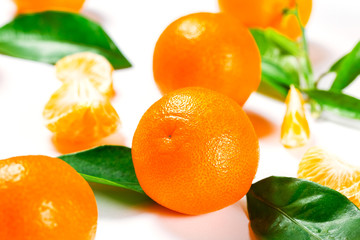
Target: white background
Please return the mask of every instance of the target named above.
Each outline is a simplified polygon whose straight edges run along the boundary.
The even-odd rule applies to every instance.
[[[117,144],[131,147],[132,136],[142,115],[151,104],[161,97],[154,83],[152,73],[152,54],[157,39],[166,26],[174,20],[190,13],[203,11],[218,12],[216,0],[117,0],[89,0],[85,3],[82,13],[101,24],[132,64],[132,68],[115,71],[114,76],[114,86],[117,94],[112,102],[123,122],[118,132],[96,144]],[[117,188],[91,184],[97,199],[99,212],[98,230],[96,240],[135,239],[208,239],[250,239],[245,199],[220,211],[200,216],[186,216],[173,212],[155,204],[138,194]],[[79,150],[53,144],[51,134],[44,126],[42,116],[43,107],[53,92],[61,85],[55,77],[54,66],[5,56],[0,56],[0,159],[21,155],[38,154],[57,156],[65,152]],[[297,166],[303,153],[312,145],[321,146],[337,154],[345,161],[359,165],[360,123],[355,123],[355,127],[347,127],[343,124],[337,124],[327,119],[313,120],[308,114],[311,130],[311,141],[307,146],[293,150],[285,149],[279,142],[280,128],[285,108],[283,103],[255,93],[244,106],[260,137],[260,162],[255,181],[271,175],[288,176],[296,176]],[[311,59],[317,76],[327,70],[334,61],[350,50],[360,39],[360,2],[356,0],[339,1],[335,0],[315,0],[307,32],[310,44]],[[10,0],[0,0],[0,25],[6,24],[14,15],[15,8]],[[360,84],[354,84],[347,91],[354,95],[360,96]]]

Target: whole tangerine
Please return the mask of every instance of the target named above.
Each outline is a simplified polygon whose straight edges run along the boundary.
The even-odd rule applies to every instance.
[[[305,26],[309,20],[312,9],[312,0],[258,0],[254,1],[242,0],[218,0],[220,8],[223,12],[227,13],[235,17],[246,26],[252,28],[260,28],[264,29],[269,27],[274,29],[286,36],[294,40],[298,38],[302,33],[299,23],[295,15],[288,13],[288,10],[294,10],[298,5],[298,13],[302,25]]]
[[[253,91],[256,91],[260,83],[261,71],[261,63],[260,54],[256,43],[248,29],[239,24],[236,19],[224,14],[204,13],[195,13],[180,18],[172,23],[163,31],[156,44],[153,57],[153,72],[155,81],[162,94],[181,88],[194,86],[203,87],[218,91],[232,98],[242,106]]]
[[[248,192],[257,170],[259,155],[259,144],[253,127],[246,114],[236,102],[223,94],[205,88],[192,87],[176,90],[164,96],[147,110],[141,119],[134,134],[132,145],[132,154],[135,171],[141,186],[147,195],[161,205],[178,212],[193,215],[206,213],[218,210],[230,205],[241,199]]]
[[[59,11],[74,12],[79,12],[83,5],[85,1],[86,0],[13,0],[17,6],[17,10],[19,14],[28,13],[33,13],[51,10]]]
[[[0,239],[7,240],[78,240],[93,240],[95,236],[97,224],[97,207],[95,197],[88,183],[69,165],[60,159],[43,156],[19,156],[0,161]]]

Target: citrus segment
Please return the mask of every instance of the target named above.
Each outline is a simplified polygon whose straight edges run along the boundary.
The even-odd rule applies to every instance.
[[[344,162],[336,156],[327,152],[320,148],[316,147],[312,147],[306,152],[301,161],[299,165],[298,176],[300,178],[310,180],[338,191],[344,195],[357,206],[360,207],[360,168],[351,165]]]
[[[287,107],[284,119],[281,128],[281,143],[286,147],[290,148],[299,147],[305,145],[308,141],[310,136],[310,132],[308,123],[305,115],[304,102],[303,98],[299,90],[297,90],[292,84],[290,89],[285,101]]]
[[[232,98],[241,105],[243,105],[252,92],[256,91],[260,83],[261,71],[261,63],[260,54],[255,41],[248,29],[239,24],[236,19],[224,14],[202,13],[195,13],[180,18],[172,23],[163,31],[156,44],[153,57],[153,70],[155,82],[163,94],[181,88],[195,86],[208,88],[222,93]]]
[[[0,239],[5,240],[30,240],[34,239],[39,240],[91,240],[95,239],[98,215],[96,201],[92,190],[86,181],[69,165],[60,159],[43,156],[23,156],[0,160]]]
[[[119,117],[116,111],[112,106],[108,98],[104,97],[94,86],[88,79],[69,82],[64,83],[51,97],[44,109],[43,114],[47,128],[55,134],[58,139],[75,142],[91,142],[107,136],[115,132],[120,122]]]
[[[100,55],[89,52],[82,52],[67,56],[63,58],[56,63],[56,74],[57,78],[63,82],[74,81],[78,81],[87,80],[94,84],[95,88],[103,94],[107,96],[111,96],[114,94],[113,85],[112,72],[113,74],[113,68],[106,58]]]
[[[166,207],[185,214],[201,214],[221,209],[241,199],[248,191],[257,170],[259,155],[259,146],[255,132],[246,114],[236,102],[224,95],[204,88],[184,88],[169,93],[151,106],[142,117],[135,132],[132,144],[132,153],[135,171],[140,184],[143,189],[153,200]]]

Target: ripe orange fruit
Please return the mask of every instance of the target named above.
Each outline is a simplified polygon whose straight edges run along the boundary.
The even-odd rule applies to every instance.
[[[312,0],[259,0],[255,1],[241,0],[218,0],[219,4],[221,10],[236,17],[246,26],[252,28],[266,28],[270,27],[275,29],[292,39],[298,38],[301,34],[301,29],[296,17],[292,14],[285,14],[285,11],[293,9],[298,5],[299,15],[302,25],[305,26],[309,20],[312,8]]]
[[[18,12],[19,14],[26,13],[32,13],[45,11],[52,10],[60,11],[73,12],[79,12],[83,5],[85,1],[86,0],[13,0],[17,6]]]
[[[191,215],[202,214],[221,209],[238,201],[247,193],[257,170],[259,155],[259,149],[258,140],[252,125],[244,111],[236,102],[224,95],[205,88],[192,87],[176,90],[166,95],[150,107],[142,117],[134,134],[132,145],[132,154],[135,171],[141,186],[148,196],[160,204],[172,210]]]
[[[63,86],[58,89],[51,97],[45,107],[43,114],[47,128],[54,133],[57,140],[84,143],[89,143],[107,136],[115,132],[120,122],[118,114],[111,104],[109,99],[114,93],[112,75],[113,69],[110,63],[103,57],[94,53],[84,52],[67,56],[57,62],[56,67],[56,76],[63,82]]]
[[[303,98],[299,90],[292,85],[291,85],[290,89],[285,101],[287,108],[283,122],[281,128],[281,143],[286,147],[290,148],[299,147],[305,145],[308,141],[310,136],[310,132],[308,123],[306,118]]]
[[[195,13],[183,17],[175,21],[168,26],[160,36],[156,44],[153,57],[153,70],[155,82],[163,94],[180,88],[194,86],[204,87],[218,91],[232,98],[242,106],[248,98],[252,91],[256,91],[260,83],[261,71],[261,61],[259,51],[255,42],[249,30],[238,24],[236,19],[223,14],[203,13]]]
[[[331,154],[320,148],[316,147],[312,147],[306,152],[301,161],[299,165],[298,176],[300,178],[310,180],[338,191],[347,197],[356,205],[360,208],[360,168],[346,163],[342,161],[336,156]]]
[[[43,156],[21,156],[0,161],[0,239],[5,240],[30,240],[34,239],[39,240],[91,240],[95,238],[97,223],[97,207],[94,195],[88,184],[71,166],[59,159]]]

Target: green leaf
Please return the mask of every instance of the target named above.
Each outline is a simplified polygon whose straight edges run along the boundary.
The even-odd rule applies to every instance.
[[[250,221],[253,231],[262,239],[291,240],[334,239],[358,239],[360,235],[360,212],[358,208],[344,196],[336,191],[313,182],[294,178],[282,177],[270,177],[253,184],[247,195],[247,202]]]
[[[290,85],[293,84],[298,88],[300,84],[299,71],[299,63],[298,59],[300,52],[298,45],[294,42],[282,35],[271,29],[264,30],[256,29],[251,29],[251,32],[259,48],[262,60],[262,81],[259,88],[259,92],[260,92],[283,99],[287,95]]]
[[[273,80],[272,81],[276,82],[285,86],[289,89],[290,85],[294,85],[299,88],[299,84],[297,76],[293,76],[294,73],[292,71],[290,66],[287,68],[279,63],[275,63],[270,61],[266,59],[262,59],[262,76],[267,78],[271,78]],[[290,60],[286,60],[286,63],[283,64],[290,64]],[[288,71],[285,70],[288,69]]]
[[[329,72],[337,72],[340,68],[341,65],[343,61],[348,55],[349,54],[346,54],[333,64],[329,70]]]
[[[270,29],[265,30],[265,34],[267,38],[268,39],[276,45],[276,47],[282,50],[283,54],[295,56],[297,56],[300,54],[300,50],[298,44],[281,34],[280,34],[274,30],[269,28]]]
[[[142,193],[144,193],[138,182],[133,165],[131,153],[131,149],[123,146],[117,146],[105,145],[81,152],[59,156],[59,158],[63,160],[69,164],[84,177],[88,181],[125,188],[131,190]]]
[[[334,113],[338,115],[350,118],[360,119],[360,99],[355,98],[345,94],[339,92],[335,92],[320,90],[308,90],[304,91],[311,99],[317,102],[321,106],[322,110],[326,110]]]
[[[101,27],[100,25],[78,14],[63,12],[48,11],[40,13],[20,15],[16,17],[13,21],[0,28],[0,53],[5,55],[53,64],[65,56],[78,52],[90,51],[102,55],[108,59],[115,69],[130,67],[131,65],[114,43]]]
[[[264,30],[256,29],[250,29],[250,31],[256,42],[260,52],[260,55],[263,56],[268,50],[271,47],[272,43],[272,42],[268,40],[265,34]]]
[[[337,73],[337,75],[330,89],[332,91],[340,91],[342,90],[355,80],[360,73],[360,42],[358,42],[351,52],[347,54],[335,63],[329,70]]]
[[[300,50],[298,44],[281,34],[272,29],[269,28],[265,30],[259,29],[252,29],[250,30],[259,48],[261,55],[264,56],[275,49],[278,49],[280,54],[283,55],[288,55],[297,56],[300,54]]]

